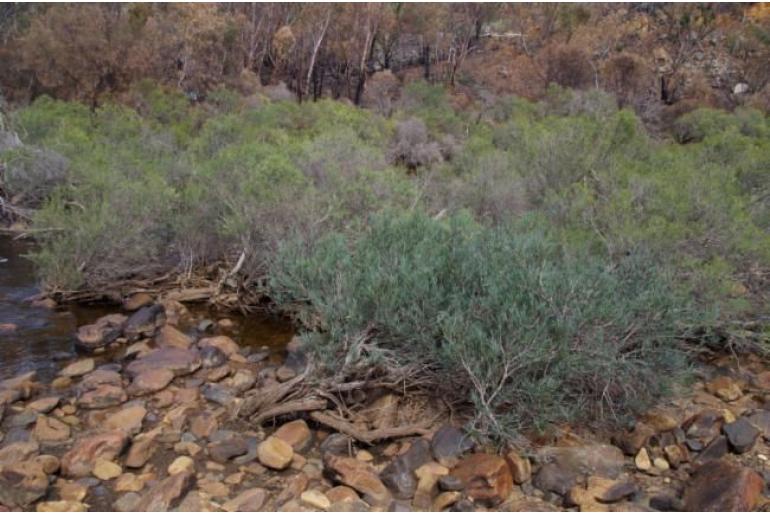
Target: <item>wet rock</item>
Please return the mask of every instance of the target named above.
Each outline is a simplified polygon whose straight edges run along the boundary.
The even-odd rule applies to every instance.
[[[121,387],[105,384],[97,387],[84,393],[79,397],[77,402],[79,406],[89,409],[98,409],[111,407],[120,405],[128,399],[127,394]]]
[[[91,358],[87,358],[75,362],[67,366],[59,372],[59,375],[67,377],[76,377],[84,375],[94,370],[95,366],[95,361]]]
[[[272,435],[259,444],[257,450],[257,455],[261,464],[269,468],[280,470],[287,468],[291,462],[294,454],[291,446],[285,441]]]
[[[156,440],[162,431],[159,427],[153,430],[136,436],[133,441],[129,450],[125,462],[125,466],[133,468],[139,468],[145,465],[156,449]]]
[[[189,349],[192,344],[192,339],[174,326],[166,324],[167,325],[162,326],[155,337],[155,342],[158,347],[174,347],[184,349]]]
[[[462,460],[452,469],[451,474],[463,482],[465,493],[474,499],[496,505],[506,499],[513,489],[513,481],[510,470],[505,460],[498,456],[482,453],[475,453]]]
[[[200,368],[200,358],[198,352],[192,349],[182,349],[174,347],[164,347],[166,348],[157,349],[138,359],[129,364],[125,371],[133,378],[148,370],[163,369],[171,371],[176,376],[185,375],[191,373]]]
[[[133,492],[128,492],[120,497],[113,503],[113,507],[116,511],[123,512],[132,512],[136,511],[137,506],[141,500],[141,496],[137,493]]]
[[[111,480],[116,478],[122,474],[122,468],[116,463],[112,461],[99,458],[97,458],[92,469],[92,474],[99,479],[105,481]]]
[[[511,471],[514,483],[519,485],[530,480],[532,471],[529,459],[520,455],[515,450],[511,450],[506,453],[504,457]]]
[[[706,384],[706,391],[718,397],[726,402],[731,402],[739,399],[742,395],[742,391],[739,385],[735,381],[734,379],[728,376],[720,376]]]
[[[219,384],[206,384],[202,389],[201,393],[205,399],[211,402],[225,406],[232,402],[235,397],[232,391],[225,387]]]
[[[709,445],[700,452],[693,462],[697,465],[701,465],[710,461],[718,460],[728,453],[728,443],[726,437],[722,436],[719,436],[712,441]]]
[[[212,368],[219,367],[227,363],[227,356],[219,348],[212,346],[203,346],[200,350],[200,355],[203,368]]]
[[[148,337],[153,335],[164,311],[163,305],[155,304],[154,305],[144,306],[130,316],[126,321],[124,326],[123,333],[130,341],[135,341],[144,337]]]
[[[332,433],[323,440],[320,446],[321,455],[329,454],[338,455],[348,455],[353,446],[353,442],[351,438],[341,433]]]
[[[740,454],[746,453],[753,448],[756,441],[759,436],[760,431],[744,417],[739,417],[736,421],[723,426],[723,431],[728,441],[730,447],[735,453]]]
[[[147,413],[146,408],[140,404],[136,404],[124,408],[111,415],[105,421],[103,426],[107,429],[120,429],[131,434],[137,433],[141,430],[143,421]]]
[[[60,442],[69,439],[71,431],[68,425],[54,418],[41,415],[37,419],[35,427],[33,431],[33,435],[38,441],[45,442]]]
[[[227,336],[221,335],[217,336],[204,338],[199,341],[198,345],[201,349],[208,346],[217,348],[229,358],[232,355],[240,352],[240,347],[233,339]]]
[[[324,457],[325,464],[328,469],[334,472],[340,482],[352,488],[364,496],[365,501],[382,506],[386,506],[391,498],[391,494],[385,486],[380,480],[375,469],[368,464],[351,458],[327,454]]]
[[[82,391],[92,390],[102,385],[110,385],[118,387],[122,387],[122,379],[119,373],[115,371],[99,369],[89,373],[83,377],[79,385],[79,389]]]
[[[302,419],[298,419],[284,424],[275,432],[273,436],[282,440],[287,443],[297,452],[303,452],[312,441],[312,434],[306,422]]]
[[[125,298],[123,302],[123,308],[127,311],[135,311],[139,309],[149,305],[153,303],[153,297],[147,293],[143,292],[138,292],[140,293],[135,293]]]
[[[224,510],[230,512],[253,512],[260,511],[266,499],[267,495],[266,491],[261,488],[251,488],[241,493],[236,497],[223,505]]]
[[[457,428],[451,426],[445,425],[438,430],[434,435],[431,441],[431,449],[435,458],[439,463],[453,465],[460,456],[473,449],[473,443],[467,435]]]
[[[88,511],[88,506],[80,502],[64,500],[58,500],[56,501],[49,501],[38,503],[36,507],[36,511],[41,512],[84,512]]]
[[[190,470],[175,474],[159,482],[143,495],[135,507],[134,511],[169,511],[184,495],[195,483],[195,477]]]
[[[246,454],[248,448],[246,440],[239,436],[234,436],[229,438],[209,444],[208,451],[212,459],[220,463],[225,463],[232,458]]]
[[[27,461],[4,465],[0,469],[0,504],[19,509],[24,508],[46,495],[49,485],[48,476],[37,463]]]
[[[693,512],[716,511],[753,511],[757,506],[765,483],[758,474],[750,469],[721,460],[709,462],[696,470],[685,490],[684,497],[684,510]]]
[[[114,460],[126,446],[128,439],[123,431],[118,430],[85,437],[79,440],[61,459],[61,467],[62,475],[66,477],[83,477],[91,473],[98,458],[110,461]]]
[[[422,439],[416,439],[405,453],[399,456],[381,471],[380,476],[383,483],[393,492],[395,497],[399,499],[407,499],[412,497],[416,491],[418,482],[414,472],[417,468],[432,460],[431,459],[430,447],[426,440]]]
[[[313,508],[321,510],[327,510],[331,505],[330,500],[320,491],[315,489],[311,489],[306,491],[301,494],[300,499],[303,503]]]
[[[154,369],[144,371],[135,376],[129,388],[129,393],[134,396],[140,396],[160,391],[167,387],[175,377],[172,371],[165,369]]]
[[[36,400],[30,403],[25,407],[28,409],[34,411],[38,413],[44,414],[48,413],[56,407],[57,407],[60,401],[60,397],[56,396],[48,396]]]
[[[127,318],[121,314],[111,314],[100,318],[95,323],[82,326],[78,328],[76,336],[76,347],[86,351],[91,351],[107,345],[111,343],[121,336]]]

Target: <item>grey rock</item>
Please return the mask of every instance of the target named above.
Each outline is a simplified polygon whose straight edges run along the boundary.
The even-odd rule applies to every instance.
[[[436,460],[440,462],[457,458],[466,452],[472,450],[473,446],[472,440],[459,429],[451,426],[445,425],[438,430],[434,435],[431,441],[430,447]]]
[[[739,417],[736,421],[723,426],[723,431],[726,436],[732,450],[738,454],[742,454],[752,449],[761,432],[744,417]]]

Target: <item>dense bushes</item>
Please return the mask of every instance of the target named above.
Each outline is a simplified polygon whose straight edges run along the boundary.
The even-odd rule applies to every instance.
[[[195,104],[144,82],[126,96],[135,109],[109,104],[93,112],[82,106],[43,98],[12,115],[12,123],[24,144],[3,153],[3,190],[40,206],[33,224],[41,245],[35,257],[47,287],[60,291],[101,289],[125,279],[206,273],[221,280],[244,255],[239,277],[242,288],[262,291],[309,314],[307,339],[330,370],[351,377],[380,372],[447,387],[454,401],[474,403],[478,429],[503,436],[522,426],[578,417],[617,416],[663,391],[682,357],[675,340],[691,322],[690,302],[697,312],[716,312],[724,319],[766,315],[770,254],[770,122],[758,111],[696,111],[681,118],[671,139],[650,138],[633,112],[617,109],[616,99],[595,90],[572,92],[553,86],[542,103],[503,97],[478,110],[455,111],[442,89],[419,83],[410,84],[389,118],[335,102],[244,102],[227,91],[218,92],[213,103]]]
[[[656,397],[685,369],[673,338],[683,330],[675,324],[686,319],[686,302],[677,297],[666,276],[640,255],[613,262],[578,250],[566,251],[548,232],[525,223],[488,229],[462,214],[440,222],[424,215],[387,213],[375,217],[367,231],[353,240],[335,232],[310,247],[304,241],[283,246],[272,271],[273,290],[281,301],[305,301],[310,310],[305,314],[320,324],[310,341],[332,375],[342,380],[386,373],[410,384],[426,382],[451,399],[473,399],[478,430],[507,437],[521,427],[575,418],[618,417]]]

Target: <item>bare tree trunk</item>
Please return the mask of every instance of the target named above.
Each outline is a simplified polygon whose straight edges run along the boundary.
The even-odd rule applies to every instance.
[[[329,9],[326,16],[321,33],[314,45],[308,70],[307,77],[305,83],[305,91],[309,90],[310,85],[315,64],[317,57],[318,52],[324,38],[330,21],[331,15],[331,9]]]
[[[366,62],[370,59],[373,52],[375,39],[377,28],[376,24],[372,25],[368,19],[367,24],[367,32],[361,56],[359,67],[359,79],[356,90],[354,100],[354,105],[360,105],[362,95],[364,90],[366,78]]]

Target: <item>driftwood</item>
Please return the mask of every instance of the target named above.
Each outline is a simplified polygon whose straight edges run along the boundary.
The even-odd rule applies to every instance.
[[[425,435],[430,431],[426,428],[431,424],[403,426],[373,430],[361,430],[345,420],[331,414],[319,411],[314,411],[309,415],[313,420],[347,435],[356,440],[367,444],[371,444],[379,440],[415,435]]]

